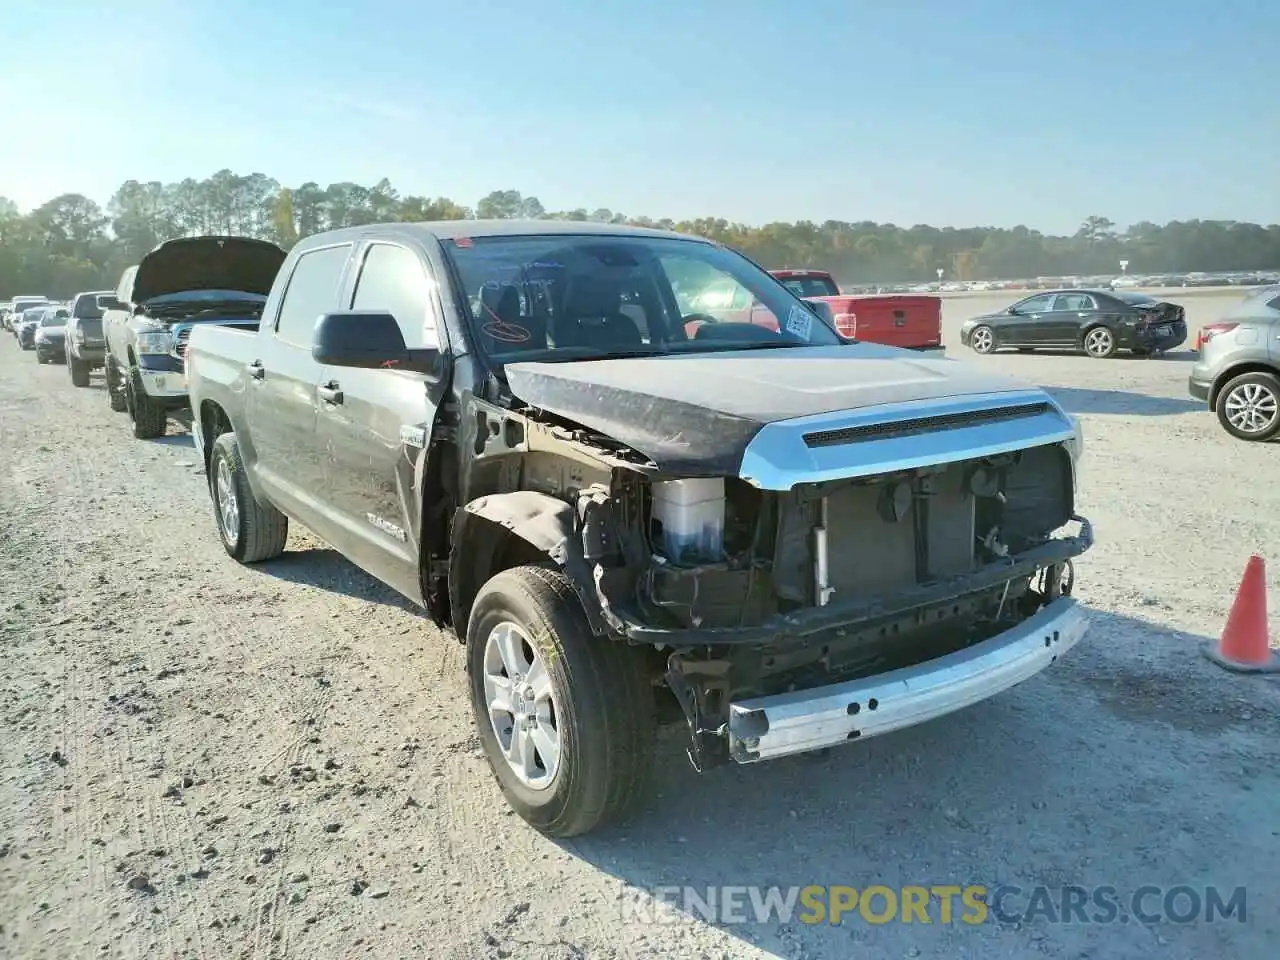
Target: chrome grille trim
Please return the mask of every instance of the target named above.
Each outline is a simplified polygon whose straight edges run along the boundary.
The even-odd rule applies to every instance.
[[[869,476],[999,454],[1041,445],[1070,442],[1075,436],[1075,423],[1044,390],[1029,389],[881,405],[766,424],[746,447],[739,476],[760,489],[787,491],[799,484]],[[855,441],[811,444],[809,436],[851,436]],[[930,421],[945,425],[940,428],[919,430],[918,425]]]

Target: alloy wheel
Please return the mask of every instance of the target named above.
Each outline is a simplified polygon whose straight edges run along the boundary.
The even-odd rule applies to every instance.
[[[520,626],[509,620],[496,625],[486,638],[483,662],[484,692],[491,724],[504,758],[516,777],[529,789],[542,790],[552,786],[560,765],[562,748],[550,675],[541,657]]]

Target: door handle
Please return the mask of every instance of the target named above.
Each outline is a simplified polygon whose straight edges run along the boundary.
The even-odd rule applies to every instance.
[[[329,383],[321,385],[317,388],[318,395],[324,402],[336,405],[342,404],[344,399],[342,391],[339,384],[335,381],[330,381]]]
[[[260,380],[264,379],[265,374],[265,370],[261,362],[256,360],[251,362],[246,366],[250,377],[254,379]]]

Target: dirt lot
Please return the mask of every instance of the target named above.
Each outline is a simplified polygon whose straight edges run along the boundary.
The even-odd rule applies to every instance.
[[[386,589],[298,530],[284,559],[249,571],[223,555],[190,441],[176,428],[159,443],[132,440],[123,415],[110,414],[99,377],[85,391],[0,337],[0,774],[0,955],[26,958],[117,957],[812,957],[1272,957],[1280,928],[1275,896],[1280,887],[1280,681],[1225,674],[1199,656],[1198,643],[1219,632],[1248,554],[1280,548],[1279,447],[1233,443],[1185,393],[1187,356],[1101,362],[1071,356],[969,355],[955,344],[960,320],[1012,297],[949,298],[946,318],[952,353],[1046,384],[1086,425],[1081,510],[1094,520],[1100,542],[1078,567],[1076,593],[1093,609],[1093,631],[1067,659],[1020,687],[950,718],[822,756],[692,774],[674,737],[665,742],[659,795],[649,813],[625,828],[557,845],[509,815],[480,754],[465,699],[460,650]],[[842,924],[641,922],[636,891],[678,885],[926,884],[1114,885],[1122,899],[1142,885],[1248,887],[1245,923],[1016,923],[871,925],[853,913]],[[1187,297],[1193,327],[1217,316],[1223,297]]]

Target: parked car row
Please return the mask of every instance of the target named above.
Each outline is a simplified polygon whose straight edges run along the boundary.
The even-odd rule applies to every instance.
[[[1247,271],[1218,273],[1167,273],[1047,277],[1019,279],[969,280],[905,283],[856,284],[845,287],[845,292],[854,294],[979,292],[1009,290],[1092,289],[1159,289],[1180,287],[1261,286],[1280,283],[1280,271]]]
[[[979,354],[990,354],[1007,347],[1030,353],[1038,349],[1076,350],[1096,359],[1110,358],[1123,350],[1137,355],[1157,356],[1184,344],[1188,336],[1183,307],[1133,290],[1056,290],[1025,297],[999,312],[970,318],[960,328],[960,342]],[[1280,285],[1259,288],[1228,310],[1221,319],[1200,329],[1193,347],[1200,355],[1190,374],[1188,389],[1192,396],[1207,403],[1228,433],[1241,440],[1268,441],[1280,435]]]
[[[55,302],[42,297],[18,297],[6,304],[0,304],[0,325],[12,332],[19,347],[24,350],[34,350],[39,363],[66,364],[73,386],[89,387],[91,371],[102,367],[104,349],[101,300],[109,294],[103,290],[78,293],[69,303]]]

